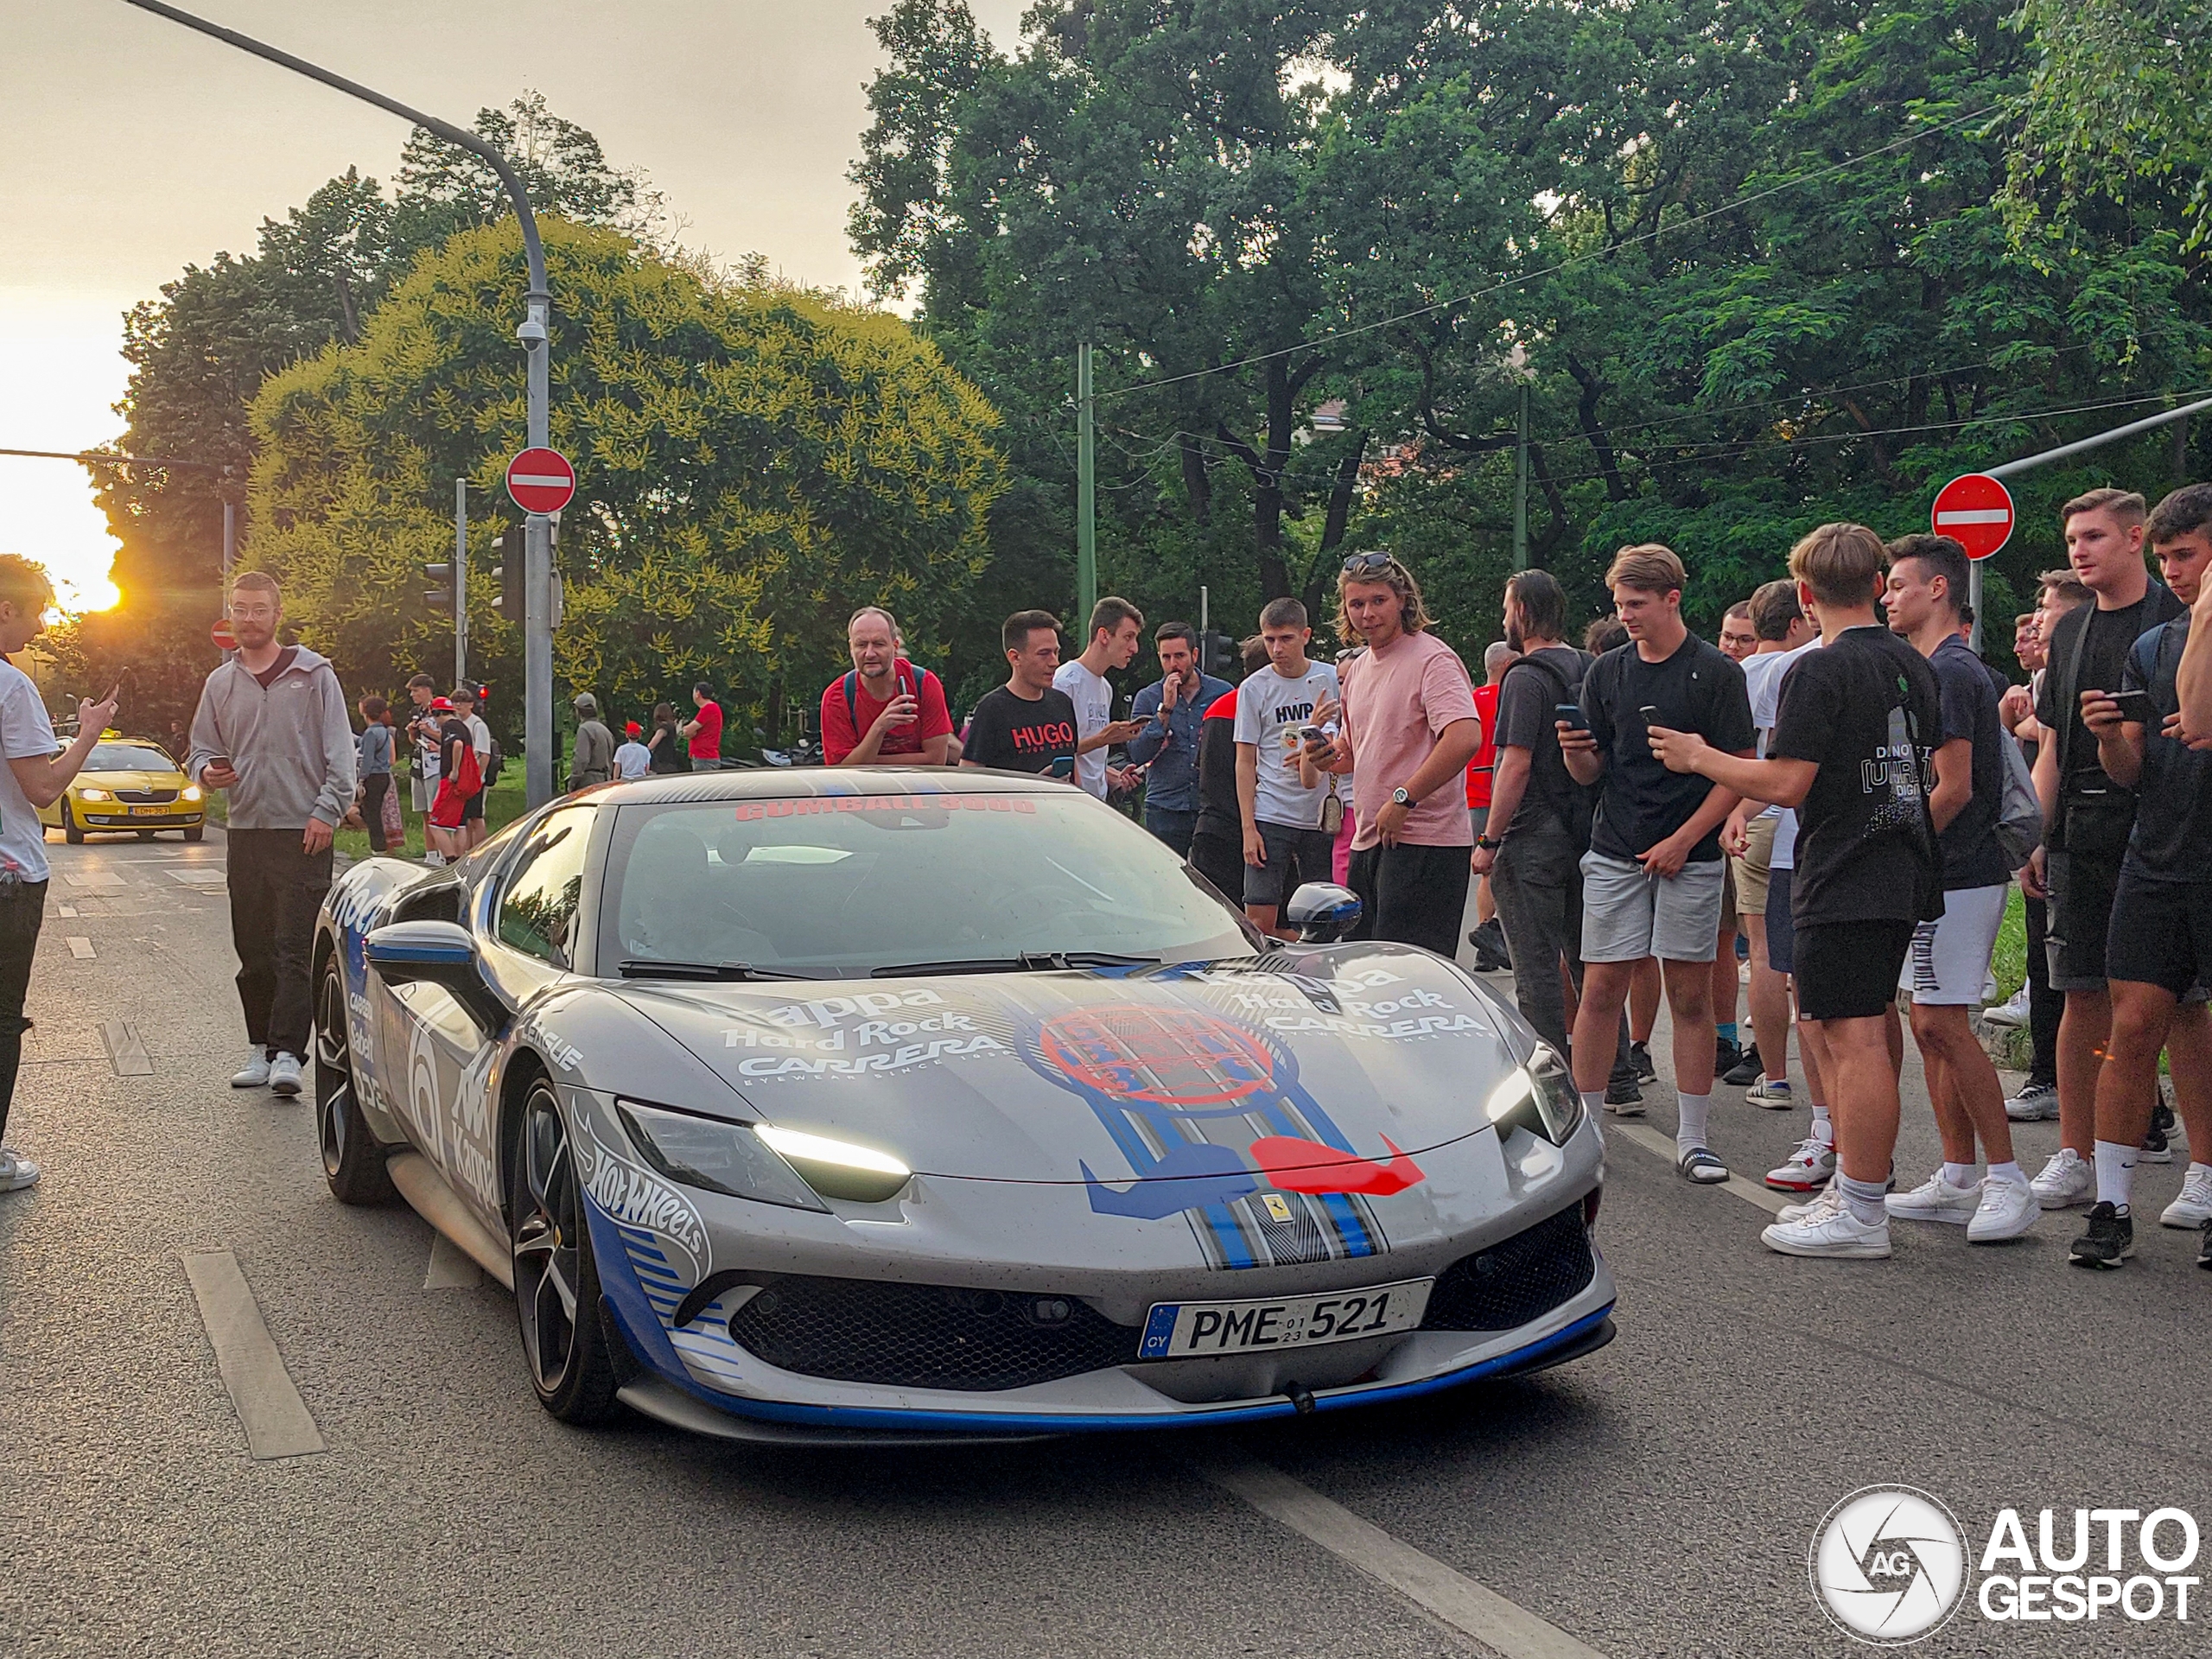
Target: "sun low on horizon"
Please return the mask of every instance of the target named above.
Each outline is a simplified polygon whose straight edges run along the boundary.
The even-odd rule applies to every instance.
[[[0,329],[0,448],[75,453],[118,438],[125,424],[112,407],[126,390],[129,368],[120,354],[120,308],[72,297],[16,291],[0,303],[7,327]],[[109,573],[118,546],[94,499],[92,479],[86,467],[63,460],[0,455],[0,552],[16,552],[43,565],[54,583],[59,609],[71,614],[108,609],[121,601]]]

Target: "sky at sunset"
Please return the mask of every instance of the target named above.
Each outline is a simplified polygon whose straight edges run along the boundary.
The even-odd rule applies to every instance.
[[[390,183],[406,132],[397,118],[117,0],[0,0],[0,105],[10,112],[0,169],[0,448],[75,451],[118,436],[128,366],[118,355],[121,314],[190,264],[251,251],[262,218],[278,215],[350,164]],[[757,250],[791,279],[858,290],[860,274],[843,233],[853,188],[844,177],[868,118],[863,88],[879,58],[865,20],[890,0],[624,0],[618,5],[550,0],[523,7],[462,0],[199,0],[200,13],[460,124],[535,88],[557,113],[592,129],[617,168],[642,166],[689,224],[683,240],[725,259]],[[0,456],[0,548],[46,562],[71,609],[113,602],[106,569],[114,548],[80,467]],[[976,16],[1002,44],[1012,41],[1025,0],[970,0]]]

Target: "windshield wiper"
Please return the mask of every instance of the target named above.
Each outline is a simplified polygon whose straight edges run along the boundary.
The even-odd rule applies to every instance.
[[[1037,971],[1090,968],[1154,966],[1161,961],[1161,957],[1091,951],[1054,951],[1051,952],[1024,952],[1007,957],[918,963],[881,966],[872,971],[872,978],[975,973]]]
[[[742,962],[705,963],[652,959],[624,959],[618,967],[623,978],[667,978],[709,981],[733,981],[808,980],[819,976],[756,966]]]

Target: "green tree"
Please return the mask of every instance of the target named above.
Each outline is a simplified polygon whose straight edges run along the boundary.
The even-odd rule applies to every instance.
[[[842,661],[845,619],[862,601],[891,605],[918,656],[941,659],[986,562],[986,521],[1004,483],[990,407],[899,320],[797,290],[721,283],[644,252],[623,235],[549,219],[542,226],[554,294],[552,441],[576,462],[580,491],[563,518],[558,555],[567,598],[556,671],[568,688],[597,691],[611,709],[639,711],[703,678],[773,719],[786,689],[810,696]],[[512,303],[524,278],[518,232],[511,222],[457,233],[392,290],[368,319],[359,346],[333,346],[270,379],[254,404],[253,557],[282,575],[291,618],[354,686],[385,690],[448,650],[450,622],[424,612],[421,565],[450,552],[452,479],[464,475],[496,505],[472,537],[472,593],[488,591],[490,537],[513,519],[497,486],[506,459],[524,443],[524,406]],[[520,686],[518,639],[472,605],[472,655],[486,677]]]

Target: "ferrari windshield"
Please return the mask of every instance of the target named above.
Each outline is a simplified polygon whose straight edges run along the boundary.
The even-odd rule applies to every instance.
[[[863,976],[885,969],[1042,965],[1052,956],[1175,962],[1256,954],[1237,917],[1156,838],[1071,788],[1042,792],[893,794],[622,806],[604,873],[600,972],[651,973],[652,964],[734,964],[825,977]]]

